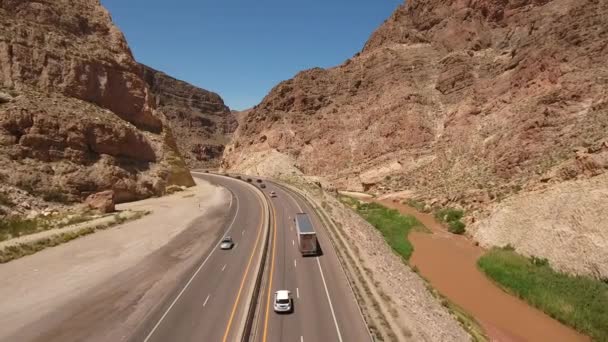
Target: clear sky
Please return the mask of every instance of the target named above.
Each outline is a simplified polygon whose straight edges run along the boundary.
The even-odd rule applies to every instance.
[[[238,110],[246,109],[260,102],[272,87],[281,81],[291,78],[299,71],[314,67],[330,67],[340,64],[360,50],[370,35],[404,0],[170,0],[100,0],[109,10],[114,21],[125,34],[136,59],[141,62],[194,85],[219,93],[230,108]]]

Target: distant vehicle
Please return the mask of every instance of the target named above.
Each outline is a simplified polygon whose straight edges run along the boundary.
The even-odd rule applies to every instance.
[[[252,182],[252,179],[251,178],[247,178],[247,182]]]
[[[317,255],[318,251],[318,244],[317,237],[315,232],[311,221],[309,217],[306,213],[297,213],[294,220],[296,225],[296,230],[298,237],[298,246],[300,251],[302,255]]]
[[[239,179],[243,178],[239,175],[238,175],[234,178]]]
[[[266,185],[264,184],[260,184],[260,188],[266,188]]]
[[[255,180],[259,183],[262,183],[262,180],[260,179]]]
[[[276,192],[275,191],[271,191],[270,193],[270,197],[277,197]]]
[[[226,250],[231,249],[234,245],[234,243],[231,237],[230,236],[226,236],[221,240],[220,247],[222,250]]]
[[[290,291],[286,290],[280,290],[275,292],[274,297],[274,311],[278,313],[287,313],[291,312],[293,308],[292,304],[292,300]]]

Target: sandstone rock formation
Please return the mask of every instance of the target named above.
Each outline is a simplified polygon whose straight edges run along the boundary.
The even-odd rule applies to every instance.
[[[146,84],[141,76],[144,70],[134,60],[122,33],[114,26],[108,13],[97,0],[0,1],[0,157],[0,180],[3,188],[19,188],[48,202],[74,202],[83,200],[90,194],[105,190],[114,190],[117,203],[162,194],[166,186],[171,184],[188,185],[194,184],[178,152],[163,114],[156,110]]]
[[[224,150],[224,146],[230,141],[231,137],[237,126],[237,121],[235,116],[225,104],[219,95],[175,79],[163,73],[143,65],[144,71],[143,77],[152,92],[157,108],[166,115],[175,134],[177,144],[188,166],[194,168],[218,168]]]
[[[85,202],[89,208],[96,210],[102,213],[110,213],[115,211],[114,191],[108,190],[100,192],[91,195],[86,198]]]
[[[412,189],[420,200],[437,205],[465,207],[471,220],[487,217],[490,206],[517,193],[546,188],[567,180],[593,178],[605,172],[608,129],[608,2],[593,0],[512,0],[471,1],[415,0],[403,5],[373,34],[361,52],[341,65],[327,70],[318,68],[305,71],[278,85],[243,120],[232,145],[228,146],[223,162],[223,167],[237,169],[244,163],[252,170],[250,156],[272,150],[289,156],[305,174],[323,177],[341,189],[382,193]],[[576,234],[583,234],[593,228],[582,223]],[[595,252],[599,246],[584,245]]]

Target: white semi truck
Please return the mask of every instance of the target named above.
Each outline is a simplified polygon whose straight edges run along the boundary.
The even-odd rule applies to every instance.
[[[318,251],[318,246],[317,237],[315,232],[311,221],[309,216],[305,213],[297,213],[295,219],[296,230],[298,237],[298,244],[300,252],[304,255],[317,255]]]

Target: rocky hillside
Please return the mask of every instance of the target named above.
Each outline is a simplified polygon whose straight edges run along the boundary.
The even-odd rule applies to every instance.
[[[144,71],[143,77],[152,92],[157,108],[166,115],[174,132],[178,146],[190,168],[218,168],[225,146],[238,125],[235,116],[225,104],[220,96],[215,93],[193,86],[185,82],[177,80],[163,73],[143,65]]]
[[[113,24],[108,13],[97,0],[62,0],[24,1],[0,0],[0,134],[0,162],[1,210],[18,210],[46,202],[76,202],[97,191],[114,189],[117,201],[127,201],[162,194],[168,185],[192,185],[193,181],[179,154],[164,115],[156,109],[142,76],[142,67],[135,62],[123,35]],[[21,206],[23,198],[33,202]]]
[[[608,164],[608,2],[593,0],[514,0],[471,1],[415,0],[403,5],[373,34],[360,53],[336,68],[307,70],[276,86],[264,100],[247,115],[223,161],[223,167],[237,169],[247,165],[247,170],[253,172],[251,156],[275,151],[291,158],[300,170],[344,189],[383,193],[405,191],[409,196],[437,207],[459,206],[468,210],[468,220],[470,231],[498,229],[486,219],[505,198],[521,193],[540,193],[563,182],[589,180],[605,172]],[[501,227],[511,227],[513,234],[484,234],[483,242],[489,245],[510,243],[528,254],[547,255],[555,262],[571,259],[568,255],[581,255],[586,250],[599,253],[604,243],[580,238],[596,227],[585,216],[586,211],[581,211],[577,227],[563,227],[561,236],[548,229],[535,236],[546,248],[525,249],[526,229],[502,220]],[[575,269],[588,274],[599,267],[608,276],[608,265],[599,265],[583,258]],[[557,220],[550,207],[536,208],[545,225]],[[608,221],[608,202],[597,201],[598,211]],[[561,257],[548,253],[547,248],[562,249]],[[608,192],[608,185],[601,183],[603,192]],[[501,240],[488,238],[500,235]]]

